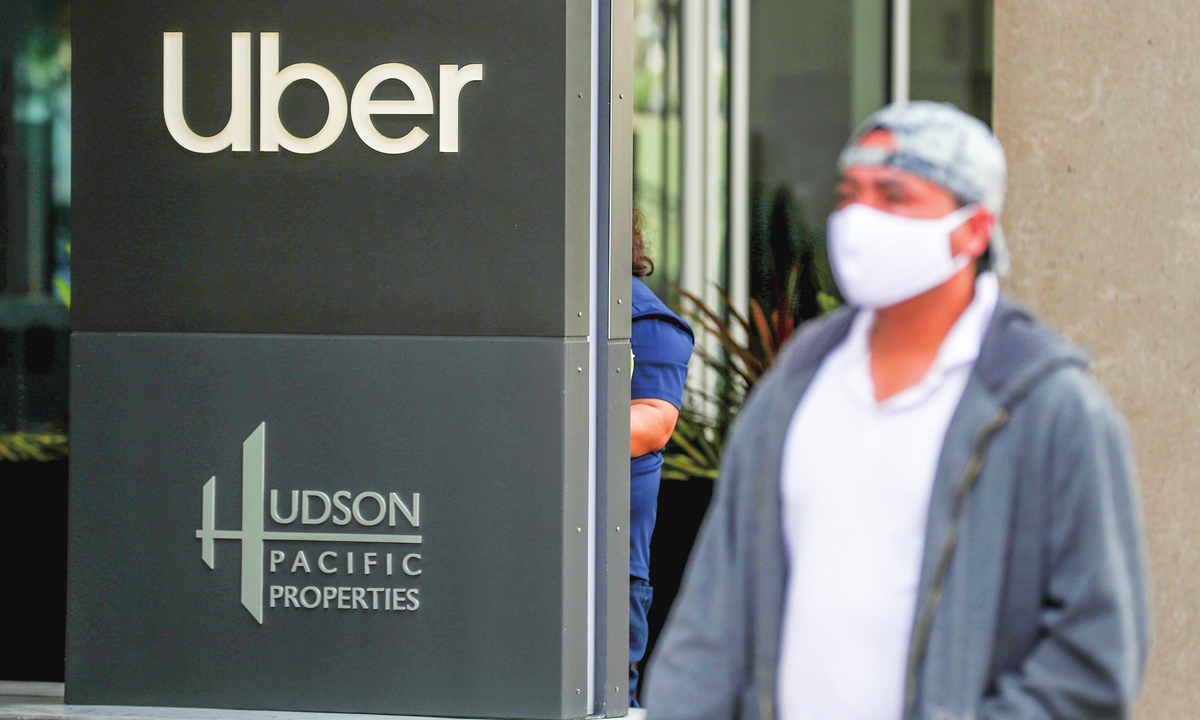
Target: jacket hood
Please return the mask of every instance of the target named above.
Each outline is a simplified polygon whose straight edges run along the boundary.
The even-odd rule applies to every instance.
[[[1038,321],[1025,307],[1002,295],[984,338],[974,372],[1001,405],[1008,407],[1017,402],[1042,378],[1061,367],[1071,365],[1087,369],[1091,356],[1083,349],[1064,341],[1054,330]]]

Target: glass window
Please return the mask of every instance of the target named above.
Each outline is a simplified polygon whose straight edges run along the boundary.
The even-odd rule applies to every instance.
[[[911,10],[911,64],[910,89],[912,98],[949,102],[990,124],[992,107],[993,43],[993,0],[913,0]]]
[[[70,3],[58,0],[5,3],[0,12],[0,149],[3,153],[3,171],[0,175],[0,362],[0,433],[26,432],[43,439],[51,433],[57,441],[67,422],[68,319],[67,306],[70,302],[71,74]]]
[[[853,127],[886,101],[887,41],[887,0],[855,0],[851,2],[794,2],[790,0],[757,0],[751,5],[750,84],[751,178],[750,295],[769,311],[794,259],[810,247],[818,253],[813,281],[830,290],[834,286],[822,259],[825,221],[835,205],[836,160]]]
[[[678,0],[635,0],[635,29],[636,43],[634,99],[634,206],[642,213],[643,233],[651,256],[656,262],[656,272],[645,280],[662,297],[668,297],[667,279],[678,282],[680,271],[681,242],[680,221],[681,147],[681,78],[680,57],[681,6]]]

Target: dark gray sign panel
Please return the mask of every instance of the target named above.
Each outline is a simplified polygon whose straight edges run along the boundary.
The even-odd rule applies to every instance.
[[[547,718],[586,715],[588,345],[563,339],[373,338],[82,333],[76,335],[69,606],[68,703]]]
[[[305,333],[559,336],[587,334],[588,197],[568,196],[568,184],[588,183],[591,97],[589,3],[542,0],[389,0],[258,2],[239,0],[92,0],[73,7],[75,80],[73,89],[75,228],[73,329],[92,331],[203,331]],[[572,6],[584,22],[567,28]]]

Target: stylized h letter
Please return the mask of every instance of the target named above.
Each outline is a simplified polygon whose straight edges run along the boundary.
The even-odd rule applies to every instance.
[[[265,487],[265,436],[266,426],[264,422],[243,442],[242,505],[242,531],[216,531],[215,526],[215,505],[216,477],[211,477],[203,487],[202,528],[195,535],[202,540],[202,559],[210,569],[214,568],[214,542],[217,538],[242,540],[241,585],[241,600],[243,605],[261,625],[263,618],[262,614],[263,554],[264,539],[263,514]]]

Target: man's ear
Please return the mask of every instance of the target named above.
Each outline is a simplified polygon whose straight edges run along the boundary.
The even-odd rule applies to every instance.
[[[987,252],[995,222],[995,215],[989,209],[981,208],[963,224],[952,236],[954,255],[966,255],[972,259],[977,259]]]

